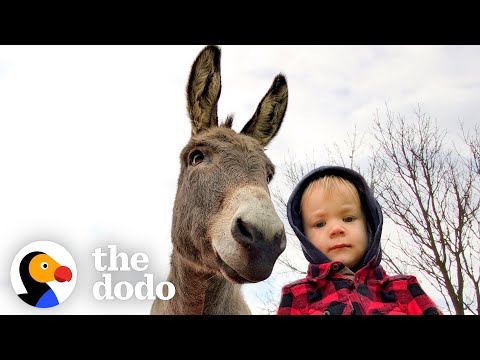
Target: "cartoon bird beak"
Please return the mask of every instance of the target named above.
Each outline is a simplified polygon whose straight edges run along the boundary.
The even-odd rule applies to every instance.
[[[72,273],[70,269],[68,267],[64,266],[60,266],[55,270],[54,275],[55,279],[59,282],[70,281],[72,277]]]

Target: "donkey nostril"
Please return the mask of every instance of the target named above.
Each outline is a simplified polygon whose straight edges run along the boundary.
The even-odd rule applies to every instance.
[[[250,247],[255,241],[255,233],[254,235],[255,229],[251,225],[244,221],[240,218],[236,218],[235,225],[232,230],[232,234],[235,240],[246,247]]]
[[[251,235],[249,231],[247,226],[246,225],[242,220],[240,217],[238,220],[237,218],[237,227],[241,234],[246,237],[249,238],[251,237]]]

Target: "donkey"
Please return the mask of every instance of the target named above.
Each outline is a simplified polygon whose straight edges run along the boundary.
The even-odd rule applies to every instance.
[[[181,170],[178,179],[172,218],[171,238],[173,247],[170,257],[170,271],[167,279],[176,287],[176,294],[169,300],[154,299],[150,314],[194,315],[223,314],[252,314],[241,292],[241,284],[261,282],[270,276],[277,259],[287,246],[284,226],[274,208],[267,185],[274,175],[275,168],[263,149],[277,134],[285,115],[288,99],[288,90],[285,76],[281,72],[276,76],[270,88],[261,101],[252,117],[238,134],[232,129],[233,115],[228,115],[223,123],[218,124],[217,105],[221,91],[221,79],[220,68],[221,50],[219,46],[210,45],[203,48],[192,65],[186,88],[187,109],[191,124],[191,137],[180,155]]]

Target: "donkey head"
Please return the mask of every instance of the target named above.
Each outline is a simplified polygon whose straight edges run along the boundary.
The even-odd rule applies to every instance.
[[[280,128],[287,108],[288,90],[285,76],[281,74],[276,76],[270,88],[258,105],[257,109],[239,134],[232,129],[233,116],[228,116],[223,123],[218,124],[217,105],[221,91],[220,59],[222,50],[216,46],[206,46],[198,55],[192,66],[186,90],[187,108],[191,123],[191,138],[180,154],[181,167],[174,206],[172,226],[172,238],[174,250],[186,261],[200,271],[213,274],[221,274],[230,281],[238,284],[261,281],[269,277],[277,259],[286,247],[286,237],[283,224],[276,212],[271,200],[268,185],[274,174],[274,166],[264,152],[264,148],[273,138]]]

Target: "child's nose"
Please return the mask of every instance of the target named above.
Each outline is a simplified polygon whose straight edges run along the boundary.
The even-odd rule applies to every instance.
[[[344,233],[344,228],[341,223],[335,222],[330,229],[330,236],[333,237],[334,237],[345,234]]]

